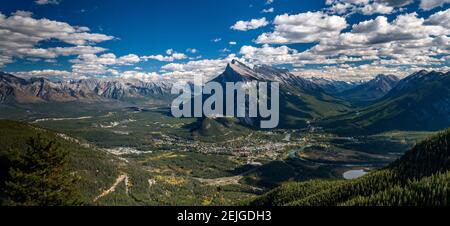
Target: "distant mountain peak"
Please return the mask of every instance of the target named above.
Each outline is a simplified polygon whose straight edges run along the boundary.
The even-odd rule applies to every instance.
[[[26,82],[24,79],[20,78],[8,73],[4,72],[0,72],[0,81],[11,82],[19,83],[22,84]]]
[[[351,89],[345,90],[337,95],[355,104],[366,104],[376,100],[383,97],[399,83],[399,78],[393,75],[378,74],[374,79],[359,85]]]
[[[241,65],[246,67],[246,65],[238,60],[237,59],[233,59],[230,63],[230,64],[235,65]]]
[[[257,78],[256,74],[253,69],[252,69],[243,63],[235,59],[233,59],[227,66],[223,74],[224,75],[225,75],[223,79],[221,80],[226,80],[232,82],[244,81],[251,80],[257,80]]]
[[[390,96],[399,95],[400,93],[409,92],[416,89],[426,82],[431,81],[441,76],[445,76],[447,74],[440,72],[434,71],[420,70],[404,78],[398,82],[397,86],[394,87],[387,96]]]
[[[419,74],[424,75],[429,73],[430,72],[424,69],[423,69],[413,74]]]
[[[420,78],[424,76],[429,74],[430,73],[426,70],[422,70],[418,71],[406,77],[406,79],[409,79]]]
[[[378,133],[383,131],[396,130],[436,130],[450,127],[450,73],[430,72],[423,70],[414,73],[397,82],[397,84],[385,95],[381,98],[377,99],[365,108],[358,109],[351,113],[347,114],[336,121],[340,125],[346,125],[337,130],[343,131],[350,128],[355,131],[369,133]],[[368,94],[367,90],[362,90],[362,94]]]
[[[296,89],[301,89],[313,91],[317,91],[321,88],[314,83],[298,76],[296,76],[289,72],[289,70],[281,68],[277,68],[269,65],[256,65],[252,68],[237,60],[232,60],[227,66],[224,72],[219,76],[214,79],[214,81],[225,82],[237,82],[258,81],[275,82],[279,82],[282,86],[291,88]]]
[[[227,68],[230,69],[237,71],[248,70],[253,70],[250,67],[243,63],[235,59],[233,59],[229,64],[228,62]]]
[[[375,78],[375,80],[386,80],[397,81],[400,79],[397,76],[389,74],[388,75],[384,74],[378,74]]]
[[[335,80],[335,79],[319,77],[310,77],[306,79],[314,83],[320,87],[328,93],[332,94],[336,94],[353,88],[361,84],[361,82]]]

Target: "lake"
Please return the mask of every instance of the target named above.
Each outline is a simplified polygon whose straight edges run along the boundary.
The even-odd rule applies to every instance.
[[[348,180],[355,179],[363,176],[368,173],[364,170],[350,170],[348,171],[347,171],[343,173],[343,177]]]

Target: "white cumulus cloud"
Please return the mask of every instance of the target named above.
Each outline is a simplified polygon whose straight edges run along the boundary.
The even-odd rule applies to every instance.
[[[450,3],[450,0],[421,0],[420,4],[420,8],[424,10],[430,10],[437,7],[441,7],[445,4]]]
[[[29,56],[34,57],[54,58],[60,55],[73,55],[87,53],[96,53],[104,51],[106,49],[91,46],[94,44],[105,41],[111,40],[115,37],[96,33],[91,33],[89,27],[73,26],[67,23],[46,19],[34,19],[31,12],[23,11],[17,11],[8,17],[0,12],[0,54],[9,58],[18,57],[25,57]],[[50,49],[36,48],[36,46],[49,40],[55,40],[74,46],[70,47],[48,48]]]
[[[57,5],[61,2],[58,0],[36,0],[35,3],[39,5],[47,5],[51,4],[53,5]]]
[[[231,29],[235,30],[244,31],[257,29],[261,27],[267,26],[269,23],[265,17],[258,19],[253,19],[249,21],[237,21],[232,27],[231,25]]]
[[[265,9],[262,10],[261,13],[273,13],[274,12],[274,8],[272,6],[271,8]]]
[[[307,12],[294,15],[285,14],[277,16],[274,21],[275,27],[274,31],[270,33],[264,33],[259,36],[256,41],[258,43],[286,44],[293,43],[306,43],[315,42],[325,38],[329,38],[336,37],[344,29],[348,26],[345,18],[333,15],[333,17],[322,12]]]

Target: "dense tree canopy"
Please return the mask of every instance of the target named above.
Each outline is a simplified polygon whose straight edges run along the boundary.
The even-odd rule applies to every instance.
[[[27,146],[24,150],[10,149],[10,162],[9,175],[5,183],[5,189],[8,199],[7,204],[13,205],[40,206],[80,205],[79,194],[75,186],[76,176],[69,172],[67,165],[68,157],[68,152],[61,148],[59,144],[43,136],[39,135],[36,137],[30,137],[27,142]]]

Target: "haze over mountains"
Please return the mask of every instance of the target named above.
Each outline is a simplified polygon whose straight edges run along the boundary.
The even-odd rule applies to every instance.
[[[400,80],[393,75],[379,75],[372,80],[358,85],[354,83],[336,81],[332,82],[321,79],[306,79],[292,74],[287,70],[264,65],[258,65],[251,68],[236,60],[229,63],[224,72],[212,80],[223,84],[227,82],[246,82],[255,81],[280,82],[280,121],[279,128],[305,128],[316,122],[320,125],[336,131],[357,132],[376,132],[395,129],[434,130],[450,126],[450,73],[420,71]],[[168,107],[172,98],[170,91],[172,84],[161,82],[145,82],[137,80],[89,79],[71,81],[53,82],[44,78],[33,78],[26,80],[7,73],[0,73],[0,102],[4,104],[18,104],[48,102],[65,102],[78,101],[89,102],[111,100],[117,100],[126,101],[131,98],[164,98]],[[259,119],[246,117],[238,120],[244,124],[253,128]]]
[[[336,93],[336,96],[338,96],[353,103],[358,104],[369,103],[378,99],[382,97],[388,93],[395,86],[400,79],[393,75],[386,75],[380,74],[374,79],[362,84],[344,91]]]
[[[342,92],[353,88],[357,86],[362,84],[364,82],[358,81],[344,81],[334,80],[317,77],[310,77],[309,80],[315,83],[320,86],[323,90],[331,94],[334,94]]]

